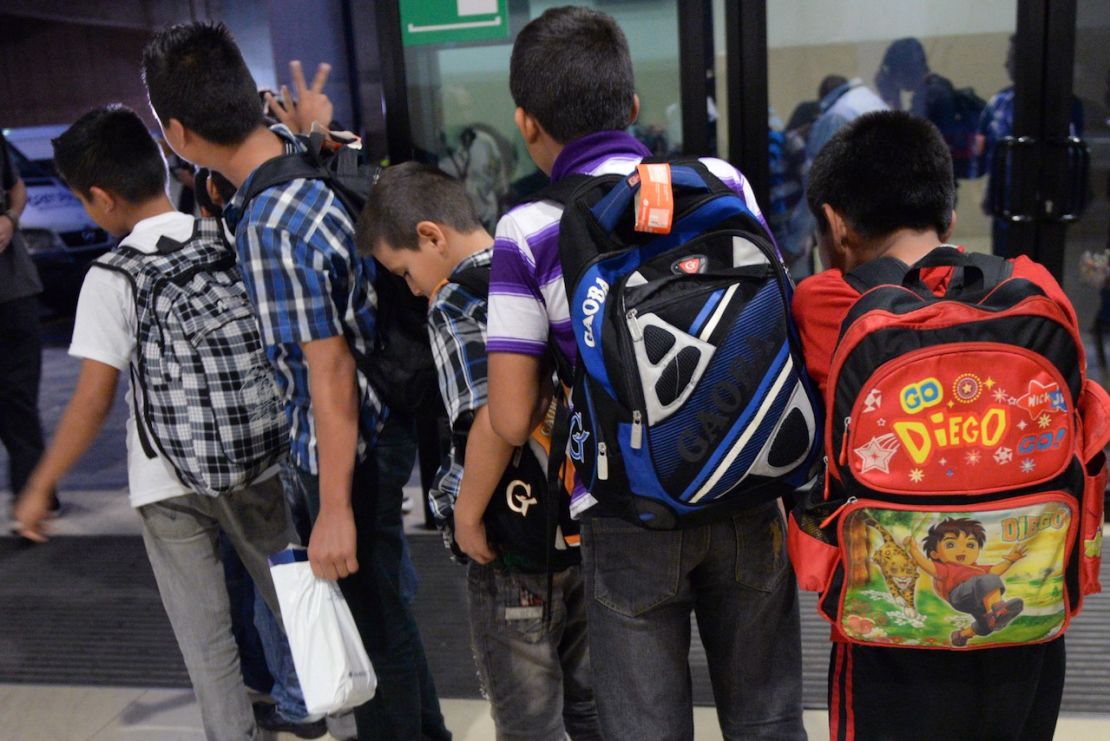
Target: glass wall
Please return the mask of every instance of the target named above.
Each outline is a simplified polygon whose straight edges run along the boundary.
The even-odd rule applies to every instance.
[[[510,39],[495,43],[409,45],[404,51],[414,143],[418,158],[437,163],[446,170],[464,178],[485,222],[490,225],[512,203],[547,182],[531,162],[513,122],[514,105],[509,92],[508,77],[512,40],[521,27],[548,8],[566,4],[559,0],[508,0]],[[672,0],[624,0],[617,2],[575,2],[582,6],[595,7],[615,17],[629,39],[641,108],[639,118],[631,131],[659,155],[675,150],[681,142],[677,16],[677,4]]]
[[[806,148],[817,117],[838,101],[843,108],[860,111],[879,106],[911,110],[934,120],[947,138],[957,162],[958,218],[953,241],[973,250],[992,250],[992,222],[983,209],[989,179],[974,148],[987,146],[983,139],[975,140],[979,107],[1012,84],[1006,66],[1010,38],[1016,28],[1017,0],[933,0],[927,3],[905,0],[876,3],[871,0],[829,0],[820,4],[799,0],[776,0],[767,4],[768,20],[770,125],[783,147],[778,177],[772,168],[772,202],[776,198],[775,188],[785,189],[785,203],[772,203],[780,212],[779,240],[797,261],[793,271],[800,276],[809,272],[809,225],[795,210],[805,208],[801,188],[807,161]],[[935,106],[938,97],[947,102]]]
[[[1080,316],[1081,328],[1092,328],[1096,352],[1090,359],[1090,368],[1101,368],[1104,383],[1110,380],[1107,370],[1105,342],[1110,340],[1110,290],[1107,286],[1110,270],[1105,267],[1110,258],[1110,128],[1110,4],[1102,0],[1080,0],[1077,7],[1076,50],[1073,74],[1074,108],[1080,111],[1081,130],[1077,132],[1089,147],[1088,201],[1080,219],[1068,229],[1064,271],[1064,286]]]

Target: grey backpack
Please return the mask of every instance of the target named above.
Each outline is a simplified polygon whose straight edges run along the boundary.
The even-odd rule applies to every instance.
[[[288,427],[264,351],[256,320],[236,263],[236,256],[218,219],[198,219],[192,236],[182,243],[163,236],[152,254],[126,246],[117,247],[93,265],[125,275],[132,286],[137,315],[137,359],[131,366],[135,418],[145,456],[154,458],[157,450],[171,463],[180,482],[197,493],[216,496],[245,486],[280,458],[288,448]]]

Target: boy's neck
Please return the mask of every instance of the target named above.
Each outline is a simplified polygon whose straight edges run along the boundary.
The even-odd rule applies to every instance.
[[[452,263],[450,269],[452,273],[462,261],[475,254],[493,246],[494,240],[486,229],[480,228],[468,234],[458,234],[453,242],[451,251]]]
[[[887,256],[896,258],[911,266],[938,246],[946,242],[933,229],[918,231],[910,229],[901,229],[883,238],[872,251],[874,258]]]
[[[227,178],[237,188],[241,187],[249,175],[261,165],[269,160],[284,154],[284,140],[264,126],[256,128],[241,144],[221,148],[223,162],[214,168]]]
[[[177,212],[167,195],[161,195],[147,201],[137,204],[124,206],[120,216],[128,234],[140,222],[166,213]]]

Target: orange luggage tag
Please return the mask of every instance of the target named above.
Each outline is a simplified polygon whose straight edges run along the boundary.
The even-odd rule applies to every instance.
[[[670,165],[666,163],[657,164],[641,164],[636,167],[640,182],[635,223],[635,231],[658,234],[670,234],[674,207]]]

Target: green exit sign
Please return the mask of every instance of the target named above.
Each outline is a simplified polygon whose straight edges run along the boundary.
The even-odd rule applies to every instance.
[[[508,40],[509,34],[507,0],[400,0],[400,11],[403,42],[404,46],[497,40]]]

